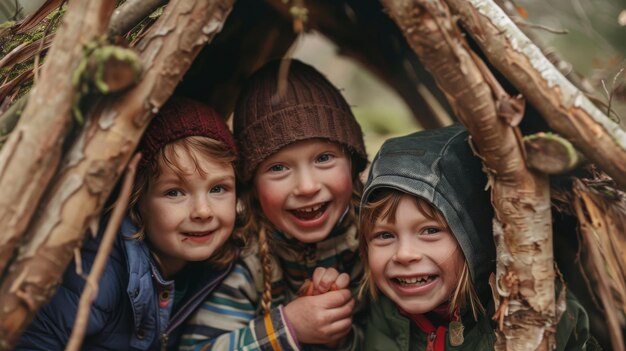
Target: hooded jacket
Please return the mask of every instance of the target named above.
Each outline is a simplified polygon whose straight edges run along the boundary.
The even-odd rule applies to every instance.
[[[145,242],[128,238],[138,231],[129,219],[125,219],[122,224],[108,261],[98,286],[98,294],[92,304],[81,350],[146,350],[171,349],[177,345],[180,334],[180,326],[204,299],[221,282],[233,266],[221,270],[212,269],[206,262],[190,262],[184,269],[186,274],[193,278],[183,301],[179,302],[174,311],[175,281],[162,278]],[[81,294],[85,285],[85,279],[76,273],[76,267],[73,262],[65,272],[62,283],[50,302],[40,310],[31,324],[22,336],[15,350],[61,350],[65,348],[71,334],[75,319]],[[101,239],[101,235],[87,239],[81,250],[82,270],[86,274],[90,273]]]
[[[364,350],[426,350],[427,344],[435,350],[492,350],[495,342],[494,327],[489,317],[494,310],[488,281],[490,273],[495,272],[495,247],[492,234],[493,209],[491,205],[489,192],[485,190],[487,182],[480,160],[473,154],[468,142],[469,134],[460,124],[444,128],[424,131],[388,140],[384,143],[373,161],[362,199],[362,206],[377,189],[390,188],[425,199],[442,212],[467,261],[472,281],[482,303],[487,309],[487,316],[483,315],[475,322],[469,311],[461,311],[461,319],[465,327],[463,344],[457,347],[450,346],[447,327],[435,327],[430,323],[417,323],[400,313],[393,302],[381,294],[371,302],[368,316]],[[588,336],[588,320],[584,310],[573,300],[568,302],[568,316],[564,315],[558,328],[559,350],[581,350]],[[578,342],[567,344],[575,326],[577,331]],[[416,318],[428,319],[421,315]]]

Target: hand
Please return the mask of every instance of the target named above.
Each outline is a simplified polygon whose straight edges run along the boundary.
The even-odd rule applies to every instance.
[[[355,302],[350,291],[346,288],[335,291],[331,291],[315,296],[303,296],[295,299],[285,306],[284,311],[286,317],[290,322],[296,334],[298,341],[305,344],[317,344],[334,345],[341,342],[350,331],[352,323],[352,312],[355,305]]]
[[[344,273],[339,274],[337,270],[333,268],[329,268],[317,267],[314,272],[312,280],[306,279],[297,294],[300,296],[312,296],[321,294],[330,291],[334,291],[347,288],[350,282],[350,278],[348,274]]]
[[[321,294],[330,291],[344,289],[348,288],[350,281],[350,276],[346,273],[340,273],[334,268],[329,268],[317,267],[313,274],[312,283],[314,287],[313,290],[314,295]]]

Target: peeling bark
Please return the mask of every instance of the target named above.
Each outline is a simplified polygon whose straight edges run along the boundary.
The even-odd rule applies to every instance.
[[[219,32],[233,4],[233,0],[215,1],[180,0],[170,4],[137,47],[144,67],[144,75],[138,84],[122,96],[108,101],[98,108],[99,113],[91,119],[65,159],[64,164],[42,204],[41,215],[31,224],[29,232],[30,241],[21,250],[0,288],[0,349],[9,350],[36,312],[52,295],[60,282],[61,277],[75,250],[79,247],[88,227],[93,228],[98,219],[104,202],[129,159],[150,119],[166,101],[202,47]]]
[[[620,314],[626,313],[626,237],[625,233],[626,225],[626,220],[624,208],[618,208],[624,205],[624,193],[616,194],[617,200],[606,200],[603,195],[594,194],[590,187],[576,178],[573,185],[574,195],[572,205],[579,221],[579,229],[583,244],[587,248],[583,259],[590,262],[584,265],[591,271],[589,275],[594,292],[599,296],[603,308],[609,335],[613,351],[625,351],[624,340],[620,327]]]
[[[454,12],[458,13],[464,25],[493,65],[506,76],[509,80],[538,110],[552,129],[572,142],[576,148],[584,154],[586,158],[598,165],[616,181],[622,190],[626,190],[626,132],[597,108],[545,58],[539,49],[523,34],[503,11],[491,0],[445,0]]]
[[[499,350],[551,350],[555,343],[554,334],[556,320],[551,218],[548,180],[546,176],[532,173],[525,166],[522,142],[514,125],[523,112],[513,98],[507,96],[479,58],[470,51],[443,1],[426,0],[408,1],[382,0],[383,3],[426,69],[430,71],[459,118],[471,133],[472,140],[488,171],[495,213],[494,228],[498,259],[496,282],[501,297],[500,314],[502,329],[497,332]]]
[[[7,262],[12,256],[17,242],[22,235],[40,200],[60,161],[62,143],[71,122],[70,109],[75,93],[70,74],[76,68],[83,53],[82,46],[105,32],[115,2],[99,0],[71,1],[50,51],[50,60],[44,65],[38,85],[31,91],[29,100],[15,129],[0,152],[0,192],[4,193],[0,201],[0,244],[0,278],[4,274]]]

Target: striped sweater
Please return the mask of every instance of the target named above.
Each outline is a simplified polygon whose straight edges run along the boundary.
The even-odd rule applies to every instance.
[[[355,226],[351,226],[343,232],[333,232],[324,240],[318,243],[306,244],[289,239],[280,233],[273,233],[271,242],[279,244],[272,246],[272,307],[269,314],[265,315],[261,306],[263,287],[262,265],[255,244],[239,259],[230,275],[226,277],[221,286],[212,294],[206,300],[187,322],[179,349],[183,351],[192,350],[304,350],[315,349],[314,345],[299,345],[283,311],[283,306],[298,296],[297,292],[307,278],[311,278],[315,267],[335,267],[338,271],[350,274],[350,288],[355,292],[362,276],[363,267],[358,254],[358,245]],[[354,327],[343,350],[355,350],[361,335],[359,328]]]

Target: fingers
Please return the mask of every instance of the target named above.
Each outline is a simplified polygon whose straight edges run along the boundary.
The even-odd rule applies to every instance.
[[[339,276],[339,272],[333,268],[329,268],[317,267],[313,274],[313,282],[318,293],[323,293],[327,292],[331,289],[332,285]]]
[[[339,340],[347,336],[351,330],[352,324],[352,318],[346,318],[334,322],[329,325],[328,326],[327,338],[331,340]]]
[[[320,299],[320,305],[325,308],[330,309],[340,307],[344,305],[349,302],[353,298],[350,290],[346,289],[342,289],[335,291],[330,291],[326,293],[315,296]]]
[[[354,306],[354,301],[350,304],[339,308],[334,312],[338,313],[333,317],[337,318],[330,318],[324,326],[322,332],[327,340],[331,343],[334,341],[338,341],[344,338],[350,332],[352,324],[352,310]]]
[[[306,279],[298,290],[297,295],[300,296],[311,296],[315,295],[315,285],[311,280],[307,279]]]
[[[313,290],[315,294],[322,294],[328,292],[328,291],[344,289],[348,287],[350,282],[350,276],[346,273],[339,273],[335,268],[331,268],[317,267],[313,273],[312,282],[315,288]]]
[[[350,276],[346,273],[342,273],[336,278],[334,286],[337,287],[333,290],[345,289],[348,288],[350,281]]]
[[[284,312],[287,319],[290,320],[299,341],[303,343],[328,344],[341,341],[341,338],[349,332],[352,321],[352,313],[356,302],[348,289],[343,289],[336,291],[330,291],[321,295],[311,296],[302,296],[293,300],[284,307]]]

